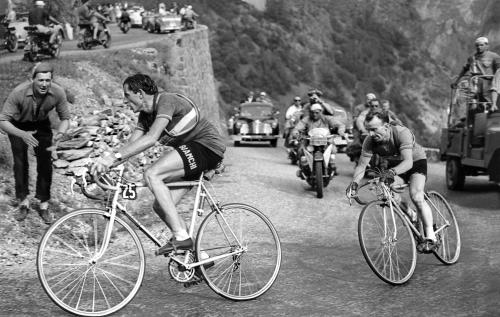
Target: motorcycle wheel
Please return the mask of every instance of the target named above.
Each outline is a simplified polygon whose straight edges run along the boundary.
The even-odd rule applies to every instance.
[[[105,38],[102,45],[103,45],[104,48],[109,48],[111,45],[111,35],[109,33],[105,33]]]
[[[314,164],[315,173],[316,181],[315,185],[316,187],[317,198],[323,198],[323,162],[321,161],[315,161]]]
[[[9,52],[15,52],[18,48],[18,40],[16,35],[14,34],[10,34],[7,39],[7,48]]]

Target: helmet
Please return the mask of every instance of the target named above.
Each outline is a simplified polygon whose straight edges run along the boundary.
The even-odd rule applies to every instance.
[[[188,4],[187,9],[192,9],[192,7],[193,6],[189,5]]]
[[[323,95],[322,91],[319,90],[315,88],[314,88],[310,90],[309,89],[308,95],[309,97],[315,94],[318,96],[322,96]]]
[[[45,2],[41,0],[37,0],[36,2],[35,0],[35,5],[38,6],[44,6],[45,4]]]
[[[319,104],[317,103],[315,103],[311,105],[310,111],[316,111],[318,110],[323,111],[323,107]]]
[[[485,37],[480,37],[475,40],[475,44],[488,44],[488,39]]]
[[[260,92],[260,96],[265,96],[268,95],[264,92]]]

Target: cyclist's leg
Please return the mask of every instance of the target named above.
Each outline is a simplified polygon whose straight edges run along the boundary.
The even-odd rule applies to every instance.
[[[424,199],[424,190],[426,179],[426,175],[419,173],[413,173],[410,177],[409,183],[410,187],[410,195],[413,202],[417,208],[420,217],[422,221],[426,238],[436,242],[436,237],[434,233],[433,226],[433,221],[432,212],[429,206]]]
[[[171,182],[178,180],[184,176],[184,164],[182,159],[177,151],[170,151],[160,158],[144,172],[144,178],[148,186],[154,195],[160,208],[156,208],[154,209],[172,231],[177,240],[185,240],[189,237],[185,229],[185,225],[181,222],[175,206],[175,202],[170,189],[164,184],[164,181]]]

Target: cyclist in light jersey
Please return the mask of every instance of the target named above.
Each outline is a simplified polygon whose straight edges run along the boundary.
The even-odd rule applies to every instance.
[[[413,202],[418,209],[418,213],[423,222],[426,239],[423,243],[419,244],[418,249],[422,252],[432,252],[436,247],[436,237],[433,228],[433,218],[431,209],[424,199],[424,189],[427,176],[427,161],[425,152],[421,146],[415,142],[414,134],[407,128],[401,125],[395,125],[389,124],[389,119],[387,113],[380,110],[368,112],[365,120],[365,124],[368,134],[363,143],[361,157],[359,163],[355,169],[352,181],[348,188],[351,193],[355,193],[373,154],[377,154],[389,161],[390,167],[387,177],[390,183],[396,180],[401,183],[403,181],[409,183],[410,191],[410,196]]]

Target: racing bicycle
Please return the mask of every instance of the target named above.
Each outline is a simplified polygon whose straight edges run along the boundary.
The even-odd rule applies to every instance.
[[[359,216],[358,223],[358,238],[363,255],[369,266],[376,275],[385,282],[394,285],[405,284],[412,276],[416,267],[417,253],[416,245],[424,241],[425,237],[421,221],[413,222],[411,216],[407,212],[408,208],[397,199],[397,195],[405,190],[408,184],[396,185],[389,185],[378,175],[359,188],[360,195],[353,197],[358,203],[365,205]],[[437,249],[431,252],[443,263],[449,265],[456,263],[460,255],[461,243],[459,227],[454,213],[450,205],[442,195],[435,191],[427,191],[424,195],[425,200],[432,210],[434,231],[437,238]],[[352,196],[348,193],[349,201]]]
[[[145,273],[145,253],[140,240],[132,225],[144,233],[158,248],[162,243],[131,214],[120,201],[137,198],[137,188],[146,185],[130,182],[124,178],[123,164],[98,177],[89,175],[87,167],[76,173],[83,194],[90,198],[107,200],[105,209],[89,208],[78,209],[58,219],[47,231],[40,242],[37,258],[38,275],[44,289],[53,302],[66,311],[81,316],[103,316],[111,314],[126,306],[134,298],[140,287]],[[196,192],[189,233],[195,243],[193,250],[173,251],[165,255],[168,260],[168,271],[173,279],[182,283],[189,283],[195,280],[204,280],[213,291],[229,300],[240,301],[255,299],[270,289],[278,275],[281,263],[281,247],[278,235],[271,221],[257,208],[245,204],[235,203],[220,204],[207,189],[207,180],[213,177],[214,170],[201,175],[197,181],[184,181],[166,184],[170,188],[196,188]],[[196,219],[207,213],[201,222],[195,236]],[[95,192],[101,190],[101,195]]]

